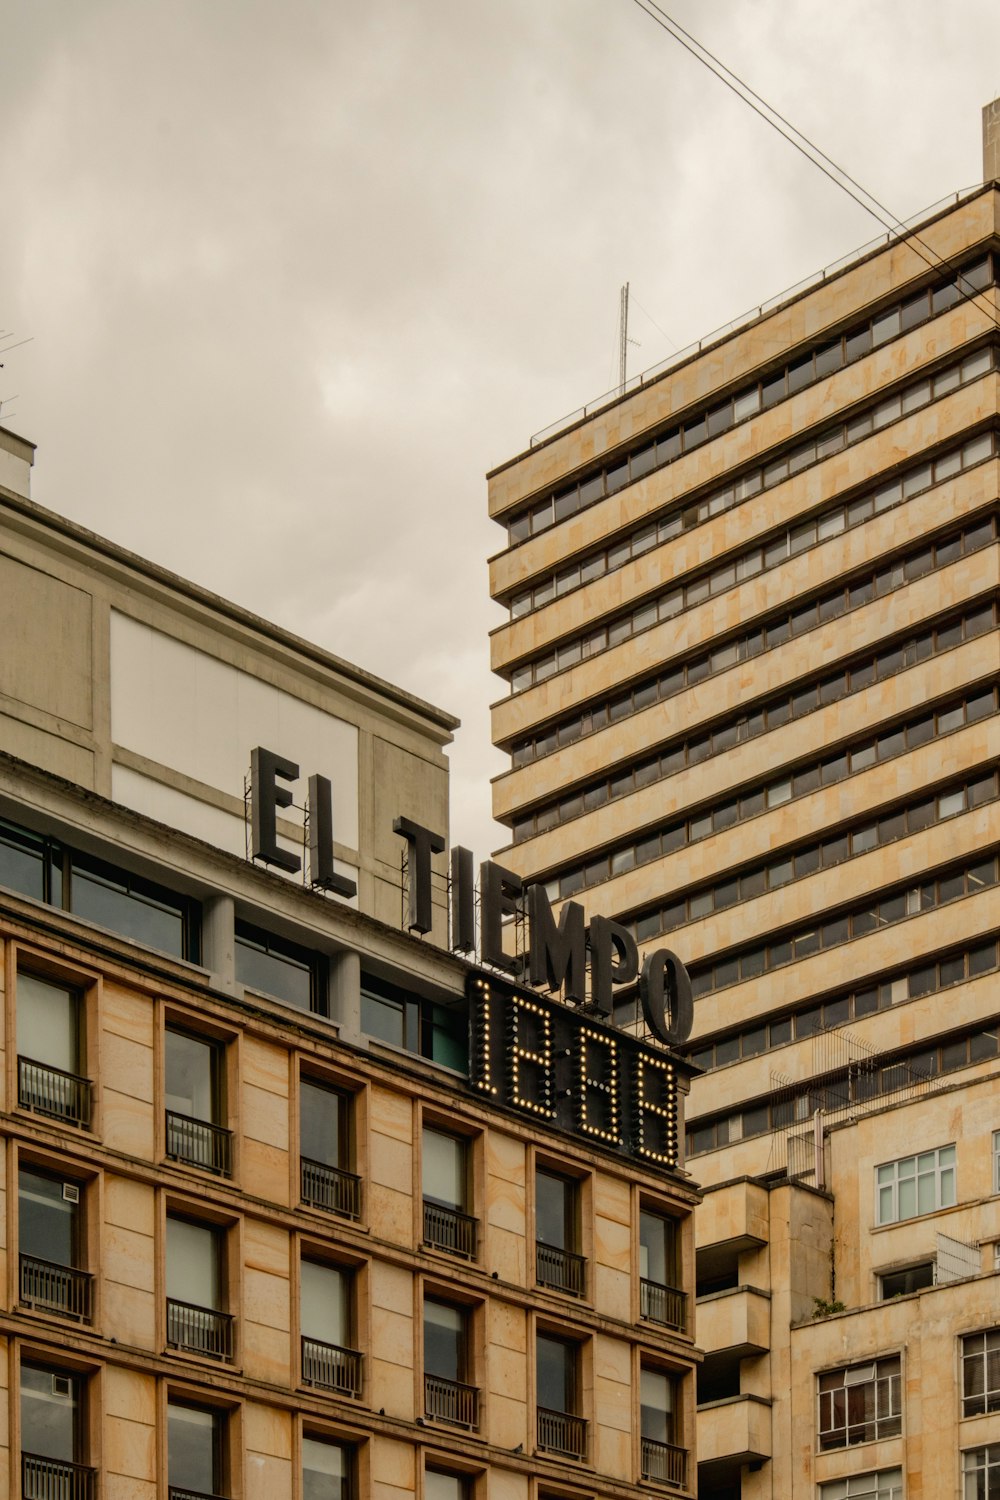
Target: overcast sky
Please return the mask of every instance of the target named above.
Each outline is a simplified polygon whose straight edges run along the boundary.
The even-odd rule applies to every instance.
[[[37,443],[33,498],[462,717],[452,759],[452,837],[484,856],[504,841],[489,819],[489,780],[503,765],[489,744],[488,633],[501,616],[488,599],[486,561],[504,535],[486,519],[485,472],[525,448],[532,433],[610,387],[615,375],[619,286],[632,284],[630,373],[653,363],[872,238],[879,227],[626,0],[0,0],[0,327],[25,345],[0,358],[0,421]],[[1000,92],[1000,3],[990,0],[662,0],[665,8],[902,217],[982,178],[980,107]]]

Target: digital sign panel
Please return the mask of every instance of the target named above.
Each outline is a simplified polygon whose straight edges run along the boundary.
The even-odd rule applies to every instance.
[[[559,1002],[549,1000],[500,977],[480,971],[469,976],[468,993],[470,1020],[470,1082],[476,1092],[494,1103],[642,1163],[671,1170],[679,1165],[679,1094],[689,1071],[666,1051]]]

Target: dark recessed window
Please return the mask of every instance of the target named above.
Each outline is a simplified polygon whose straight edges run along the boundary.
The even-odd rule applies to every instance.
[[[325,956],[243,922],[237,922],[235,934],[236,975],[238,980],[250,988],[271,995],[300,1010],[327,1013]]]

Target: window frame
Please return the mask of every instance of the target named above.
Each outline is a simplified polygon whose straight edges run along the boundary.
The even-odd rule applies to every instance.
[[[102,979],[98,972],[60,962],[42,950],[11,941],[7,946],[5,973],[7,996],[7,1095],[16,1113],[55,1128],[98,1138],[101,1132],[101,1078],[98,1066],[101,1020]],[[18,982],[21,975],[75,995],[77,1003],[77,1056],[81,1072],[68,1074],[77,1083],[67,1084],[73,1107],[65,1112],[49,1112],[22,1102],[20,1058],[28,1056],[20,1052],[18,1042]],[[45,1070],[59,1074],[64,1071],[43,1059],[33,1059]]]
[[[163,1249],[160,1265],[162,1291],[157,1300],[161,1331],[159,1341],[166,1358],[193,1361],[213,1369],[239,1367],[241,1361],[242,1219],[205,1209],[204,1203],[184,1200],[171,1194],[161,1193],[161,1241]],[[218,1282],[217,1307],[206,1307],[169,1296],[168,1227],[170,1220],[177,1220],[212,1232]],[[222,1352],[203,1350],[192,1344],[184,1344],[169,1340],[170,1307],[170,1303],[217,1315],[224,1321],[220,1323]]]
[[[896,1354],[882,1356],[816,1373],[817,1414],[816,1427],[818,1451],[822,1453],[902,1435],[903,1404],[902,1395],[902,1355]],[[869,1396],[865,1395],[861,1421],[851,1419],[849,1392],[868,1392],[870,1388],[873,1396],[873,1416],[867,1414]],[[837,1393],[842,1393],[843,1422],[823,1427],[824,1407],[828,1408],[832,1417],[836,1415]],[[883,1392],[888,1396],[888,1409],[880,1412],[879,1407]],[[859,1375],[866,1370],[871,1372],[866,1379],[847,1379],[851,1375]],[[844,1433],[841,1440],[832,1440],[839,1433]],[[831,1383],[837,1375],[841,1380],[836,1384]],[[823,1381],[831,1382],[824,1391]]]
[[[230,1180],[237,1178],[239,1146],[234,1114],[239,1095],[238,1069],[239,1034],[213,1025],[201,1016],[195,1017],[171,1005],[161,1007],[162,1021],[160,1031],[161,1065],[159,1074],[163,1106],[157,1111],[157,1129],[162,1132],[162,1140],[158,1142],[159,1157],[169,1166],[183,1171],[192,1170],[200,1177],[206,1173]],[[210,1118],[206,1119],[168,1108],[168,1037],[173,1033],[204,1046],[209,1052],[211,1104]],[[171,1117],[191,1120],[189,1128],[172,1124]],[[196,1126],[208,1127],[200,1136]]]
[[[957,1203],[957,1144],[953,1142],[946,1145],[877,1164],[874,1169],[875,1200],[873,1221],[877,1228],[903,1222],[952,1207]],[[901,1182],[908,1183],[913,1180],[914,1207],[912,1212],[901,1213],[899,1203]],[[934,1189],[934,1201],[930,1208],[921,1208],[919,1204],[921,1182],[933,1177]],[[913,1162],[913,1174],[900,1179],[900,1167]],[[927,1158],[933,1158],[933,1168],[920,1172],[920,1162]],[[950,1198],[942,1191],[943,1179],[950,1177]],[[885,1181],[880,1181],[880,1174],[892,1169],[893,1176]],[[888,1210],[883,1214],[883,1193],[887,1193]],[[951,1153],[950,1160],[942,1164],[941,1157],[946,1151]]]
[[[962,1418],[1000,1412],[1000,1325],[962,1335],[960,1346]],[[982,1367],[981,1389],[979,1393],[969,1391],[969,1372],[980,1363]],[[982,1340],[982,1349],[970,1349],[970,1345]],[[993,1383],[991,1384],[991,1365]]]

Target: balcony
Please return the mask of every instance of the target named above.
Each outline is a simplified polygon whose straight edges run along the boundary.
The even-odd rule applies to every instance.
[[[687,1450],[671,1444],[644,1437],[641,1440],[641,1474],[643,1479],[656,1483],[684,1488],[686,1484],[687,1460]]]
[[[23,1254],[19,1258],[20,1271],[19,1298],[21,1304],[39,1310],[55,1312],[82,1322],[89,1322],[92,1317],[92,1298],[93,1276],[89,1273]]]
[[[18,1056],[18,1107],[82,1128],[89,1127],[92,1111],[92,1085],[90,1080],[37,1061]]]
[[[562,1457],[582,1460],[586,1458],[587,1446],[587,1420],[575,1415],[539,1407],[537,1413],[537,1444],[539,1451]]]
[[[233,1319],[229,1314],[169,1299],[167,1303],[167,1341],[168,1347],[205,1356],[214,1359],[229,1361],[233,1356]]]
[[[750,1395],[740,1395],[699,1406],[697,1414],[697,1450],[699,1466],[727,1461],[729,1465],[741,1465],[771,1458],[771,1417],[769,1401]]]
[[[168,1486],[168,1500],[225,1500],[215,1494],[208,1494],[177,1486]]]
[[[766,1190],[748,1179],[741,1179],[706,1192],[697,1216],[696,1239],[699,1261],[703,1252],[722,1249],[734,1255],[767,1244],[769,1231],[768,1212],[768,1196]]]
[[[302,1383],[346,1397],[356,1398],[360,1396],[362,1385],[362,1356],[359,1352],[303,1336],[301,1342]]]
[[[699,1346],[712,1355],[724,1353],[738,1359],[758,1356],[770,1348],[770,1298],[767,1293],[750,1287],[742,1286],[733,1289],[710,1294],[699,1299],[696,1305],[696,1335]]]
[[[539,1286],[560,1291],[579,1298],[585,1296],[586,1274],[586,1261],[584,1257],[568,1250],[536,1242],[536,1281]]]
[[[425,1414],[427,1418],[472,1431],[478,1428],[478,1403],[479,1393],[477,1388],[441,1377],[427,1374],[424,1379],[425,1403]]]
[[[424,1199],[423,1204],[423,1242],[426,1246],[469,1261],[476,1259],[478,1220],[456,1209],[443,1206]]]
[[[167,1109],[166,1114],[166,1154],[168,1158],[201,1168],[220,1176],[232,1176],[232,1131]]]
[[[21,1500],[92,1500],[96,1492],[96,1469],[60,1460],[52,1459],[28,1453],[21,1453]]]
[[[306,1158],[301,1158],[300,1192],[303,1203],[350,1220],[358,1220],[361,1215],[361,1179],[353,1173]]]
[[[647,1321],[682,1332],[687,1332],[687,1295],[684,1291],[642,1278],[640,1282],[640,1316]]]

